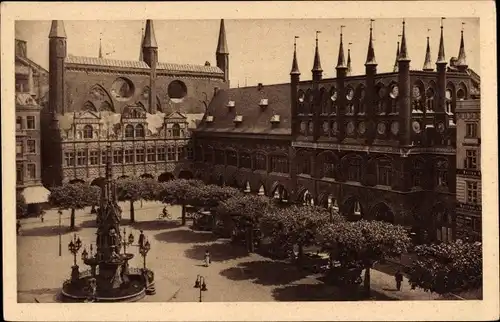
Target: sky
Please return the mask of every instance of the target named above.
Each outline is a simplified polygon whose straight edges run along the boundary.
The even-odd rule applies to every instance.
[[[229,20],[225,19],[225,23],[229,54],[231,87],[242,86],[253,86],[259,83],[267,84],[288,83],[290,78],[289,74],[292,60],[294,36],[298,36],[297,43],[298,62],[302,80],[311,79],[311,70],[313,62],[316,31],[320,31],[319,38],[319,46],[324,78],[335,77],[335,70],[338,54],[340,26],[344,25],[343,31],[345,54],[347,58],[347,48],[351,47],[352,75],[360,75],[364,74],[369,35],[370,19],[301,19]],[[103,53],[108,59],[138,60],[140,49],[141,31],[146,21],[134,20],[99,21],[64,21],[67,36],[68,55],[97,57],[101,37]],[[154,25],[158,48],[160,62],[192,64],[203,64],[207,61],[214,65],[220,20],[211,20],[155,20]],[[406,22],[406,37],[411,69],[421,70],[424,62],[426,45],[426,36],[430,36],[431,57],[433,66],[437,57],[441,19],[437,18],[408,18]],[[449,18],[444,20],[444,33],[445,53],[447,61],[453,56],[457,57],[460,43],[460,32],[463,23],[466,54],[469,67],[479,73],[479,18]],[[397,42],[402,30],[402,19],[392,19],[384,18],[373,21],[373,33],[375,53],[378,64],[378,72],[392,72],[395,59]],[[28,41],[28,57],[48,70],[48,37],[51,21],[15,21],[15,38]]]

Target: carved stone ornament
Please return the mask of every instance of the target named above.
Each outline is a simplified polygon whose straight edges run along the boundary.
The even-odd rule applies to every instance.
[[[390,94],[391,98],[393,98],[394,99],[398,97],[399,93],[399,89],[397,85],[394,85],[391,90]]]
[[[386,130],[386,126],[385,123],[382,122],[377,125],[377,132],[381,135],[385,134]]]
[[[362,136],[366,131],[366,126],[365,122],[360,122],[358,125],[358,131]]]
[[[307,127],[305,122],[301,122],[300,127],[300,131],[301,133],[305,133],[306,129],[306,127]]]
[[[443,133],[445,129],[445,126],[443,122],[439,122],[437,125],[437,130],[439,133]]]
[[[311,120],[309,123],[309,132],[312,133],[314,128],[314,124]]]
[[[392,122],[391,127],[391,131],[393,135],[397,135],[399,131],[399,123],[397,122]]]
[[[333,122],[332,125],[331,130],[332,134],[336,134],[338,131],[338,124],[337,122]]]
[[[347,127],[346,129],[348,134],[351,135],[352,135],[355,129],[355,126],[353,122],[351,121],[352,122],[348,122]]]
[[[325,121],[323,124],[323,132],[326,134],[330,133],[329,132],[329,125],[328,121]]]
[[[347,90],[346,97],[348,101],[349,99],[349,101],[353,99],[354,95],[354,90],[352,88],[348,88]]]
[[[421,126],[419,122],[418,121],[414,121],[412,124],[412,128],[414,132],[418,134],[419,133],[421,132]]]
[[[333,101],[336,101],[337,99],[337,92],[335,89],[331,95],[330,99]]]

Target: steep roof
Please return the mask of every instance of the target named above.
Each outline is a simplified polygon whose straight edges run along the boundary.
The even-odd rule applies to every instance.
[[[143,61],[131,61],[125,60],[105,59],[93,57],[74,56],[70,55],[65,60],[66,64],[83,65],[96,66],[109,67],[124,68],[147,69],[151,68]],[[193,65],[187,64],[159,63],[157,63],[157,70],[176,71],[184,71],[198,73],[219,74],[223,75],[223,71],[219,68],[215,66]]]
[[[199,132],[212,132],[227,133],[289,135],[291,134],[291,117],[290,84],[265,85],[260,89],[256,87],[235,88],[226,90],[219,90],[210,103],[208,107],[208,112],[200,124],[197,130]],[[272,126],[271,120],[274,115],[279,115],[279,124]],[[242,122],[236,126],[234,121],[237,114],[242,116]],[[260,107],[261,101],[267,99],[267,107]],[[234,102],[234,107],[227,107],[230,101]],[[213,117],[213,122],[207,122],[207,117]]]

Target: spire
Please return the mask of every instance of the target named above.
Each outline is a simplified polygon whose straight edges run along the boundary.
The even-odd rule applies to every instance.
[[[141,43],[140,48],[139,61],[143,61],[143,53],[142,49],[144,46],[144,28],[141,28]]]
[[[290,74],[291,75],[300,75],[300,72],[298,66],[296,51],[296,39],[300,38],[297,36],[295,36],[294,41],[294,52],[293,57],[292,68]]]
[[[220,23],[220,27],[219,34],[218,43],[216,53],[219,54],[229,54],[227,42],[226,37],[225,27],[224,23],[224,19],[221,19]]]
[[[61,20],[53,20],[51,26],[50,32],[49,34],[49,38],[66,38],[66,35],[63,21]]]
[[[427,46],[426,50],[425,61],[423,66],[423,70],[426,71],[433,71],[433,67],[431,63],[431,57],[429,40],[429,36],[427,36]]]
[[[438,56],[436,64],[445,64],[447,63],[445,57],[444,45],[443,28],[443,20],[446,18],[442,17],[441,20],[441,31],[439,49]]]
[[[351,76],[352,71],[351,64],[350,46],[353,43],[348,43],[348,50],[347,67],[347,76]]]
[[[393,69],[393,72],[398,72],[399,68],[398,67],[398,62],[400,51],[400,44],[399,39],[398,39],[397,46],[397,48],[395,62]],[[400,37],[403,35],[398,35],[398,38]]]
[[[398,61],[410,61],[407,50],[405,32],[405,21],[403,18],[403,26],[401,43],[401,47],[400,49]]]
[[[158,48],[156,40],[155,35],[153,24],[153,21],[149,18],[146,22],[145,34],[143,42],[143,48]]]
[[[338,69],[343,68],[347,68],[345,61],[344,51],[343,46],[343,35],[342,30],[345,26],[342,25],[340,28],[341,28],[340,39],[339,51],[338,58],[338,62],[336,68]]]
[[[321,72],[323,71],[321,66],[319,50],[318,41],[318,34],[322,32],[320,31],[316,31],[316,41],[315,54],[314,59],[312,72]]]
[[[466,61],[466,57],[464,45],[463,31],[464,33],[463,27],[465,23],[462,22],[461,39],[459,53],[457,62],[457,66],[459,67],[463,67],[467,68],[468,66]]]
[[[370,29],[369,44],[368,48],[367,57],[366,61],[365,66],[370,65],[377,65],[377,63],[375,59],[375,55],[374,51],[372,33],[373,28],[372,24],[374,20],[372,19],[370,19]]]
[[[99,47],[98,58],[103,58],[102,51],[102,34],[101,32],[101,37],[99,39]]]

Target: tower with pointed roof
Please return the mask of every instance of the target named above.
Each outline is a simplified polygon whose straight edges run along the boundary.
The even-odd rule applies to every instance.
[[[347,75],[347,67],[345,59],[343,44],[343,30],[344,26],[341,26],[340,39],[338,59],[336,68],[337,106],[337,116],[338,132],[337,141],[343,141],[345,134],[345,129],[343,125],[342,127],[344,121],[345,105],[346,100],[345,95],[345,79]]]
[[[351,54],[349,53],[351,53],[350,48],[348,48],[348,52],[347,65],[347,76],[351,76],[352,74],[351,58]]]
[[[429,37],[427,37],[427,45],[426,50],[425,59],[423,67],[424,72],[425,71],[433,71],[433,68],[431,62],[431,54],[430,50]]]
[[[218,42],[216,52],[216,64],[224,73],[224,79],[229,88],[229,52],[227,43],[224,19],[221,19],[220,24]]]
[[[405,22],[403,19],[402,28],[402,33],[401,46],[398,61],[398,91],[399,119],[400,123],[399,127],[400,139],[400,144],[403,146],[410,146],[411,142],[411,118],[412,114],[410,97],[411,97],[410,68],[410,59],[407,50],[405,28]]]
[[[446,114],[445,112],[446,108],[446,69],[447,63],[445,55],[444,40],[443,23],[444,17],[441,20],[441,26],[440,41],[437,62],[436,60],[437,78],[437,94],[436,123],[436,127],[444,126],[445,128],[447,127]],[[439,124],[444,123],[441,125]]]
[[[291,128],[292,136],[295,136],[298,131],[298,124],[296,116],[298,111],[297,104],[298,106],[298,85],[300,81],[300,71],[298,66],[297,55],[297,46],[296,42],[299,36],[294,36],[294,48],[292,64],[290,74],[291,98],[291,104],[292,126]]]
[[[53,20],[51,26],[49,37],[49,110],[53,113],[59,113],[63,114],[65,110],[64,102],[65,90],[64,76],[65,72],[65,60],[67,52],[66,34],[63,21],[57,20]]]
[[[369,40],[365,65],[366,81],[365,79],[366,89],[366,100],[369,104],[366,104],[367,108],[367,114],[371,117],[373,117],[375,113],[376,99],[375,99],[377,94],[375,91],[375,76],[377,72],[377,63],[375,57],[375,53],[373,43],[373,19],[370,20]],[[371,124],[368,132],[369,134],[368,140],[373,140],[375,132],[373,127],[376,125]]]
[[[143,55],[144,39],[144,28],[141,28],[141,40],[139,57],[139,61],[143,61],[144,60]]]
[[[464,39],[463,35],[464,31],[462,28],[461,33],[461,39],[460,44],[459,53],[456,65],[458,70],[461,72],[466,72],[468,68],[468,65],[466,61],[466,57],[464,45]]]
[[[149,65],[150,69],[150,91],[148,99],[149,99],[149,111],[151,114],[155,114],[157,110],[156,103],[156,69],[158,61],[158,47],[155,35],[155,33],[152,19],[151,21],[149,18],[146,22],[145,32],[142,46],[143,58],[144,62]]]
[[[393,68],[393,72],[397,73],[399,69],[398,68],[398,63],[400,48],[400,43],[398,40],[397,45],[397,49],[396,53],[394,66]]]
[[[316,31],[315,48],[315,52],[312,71],[312,90],[314,97],[312,102],[313,118],[314,129],[313,127],[313,136],[314,140],[318,139],[320,134],[320,130],[319,123],[318,119],[321,112],[321,105],[319,89],[319,81],[321,81],[322,77],[323,70],[321,66],[320,55],[319,51],[318,36],[321,31]]]

